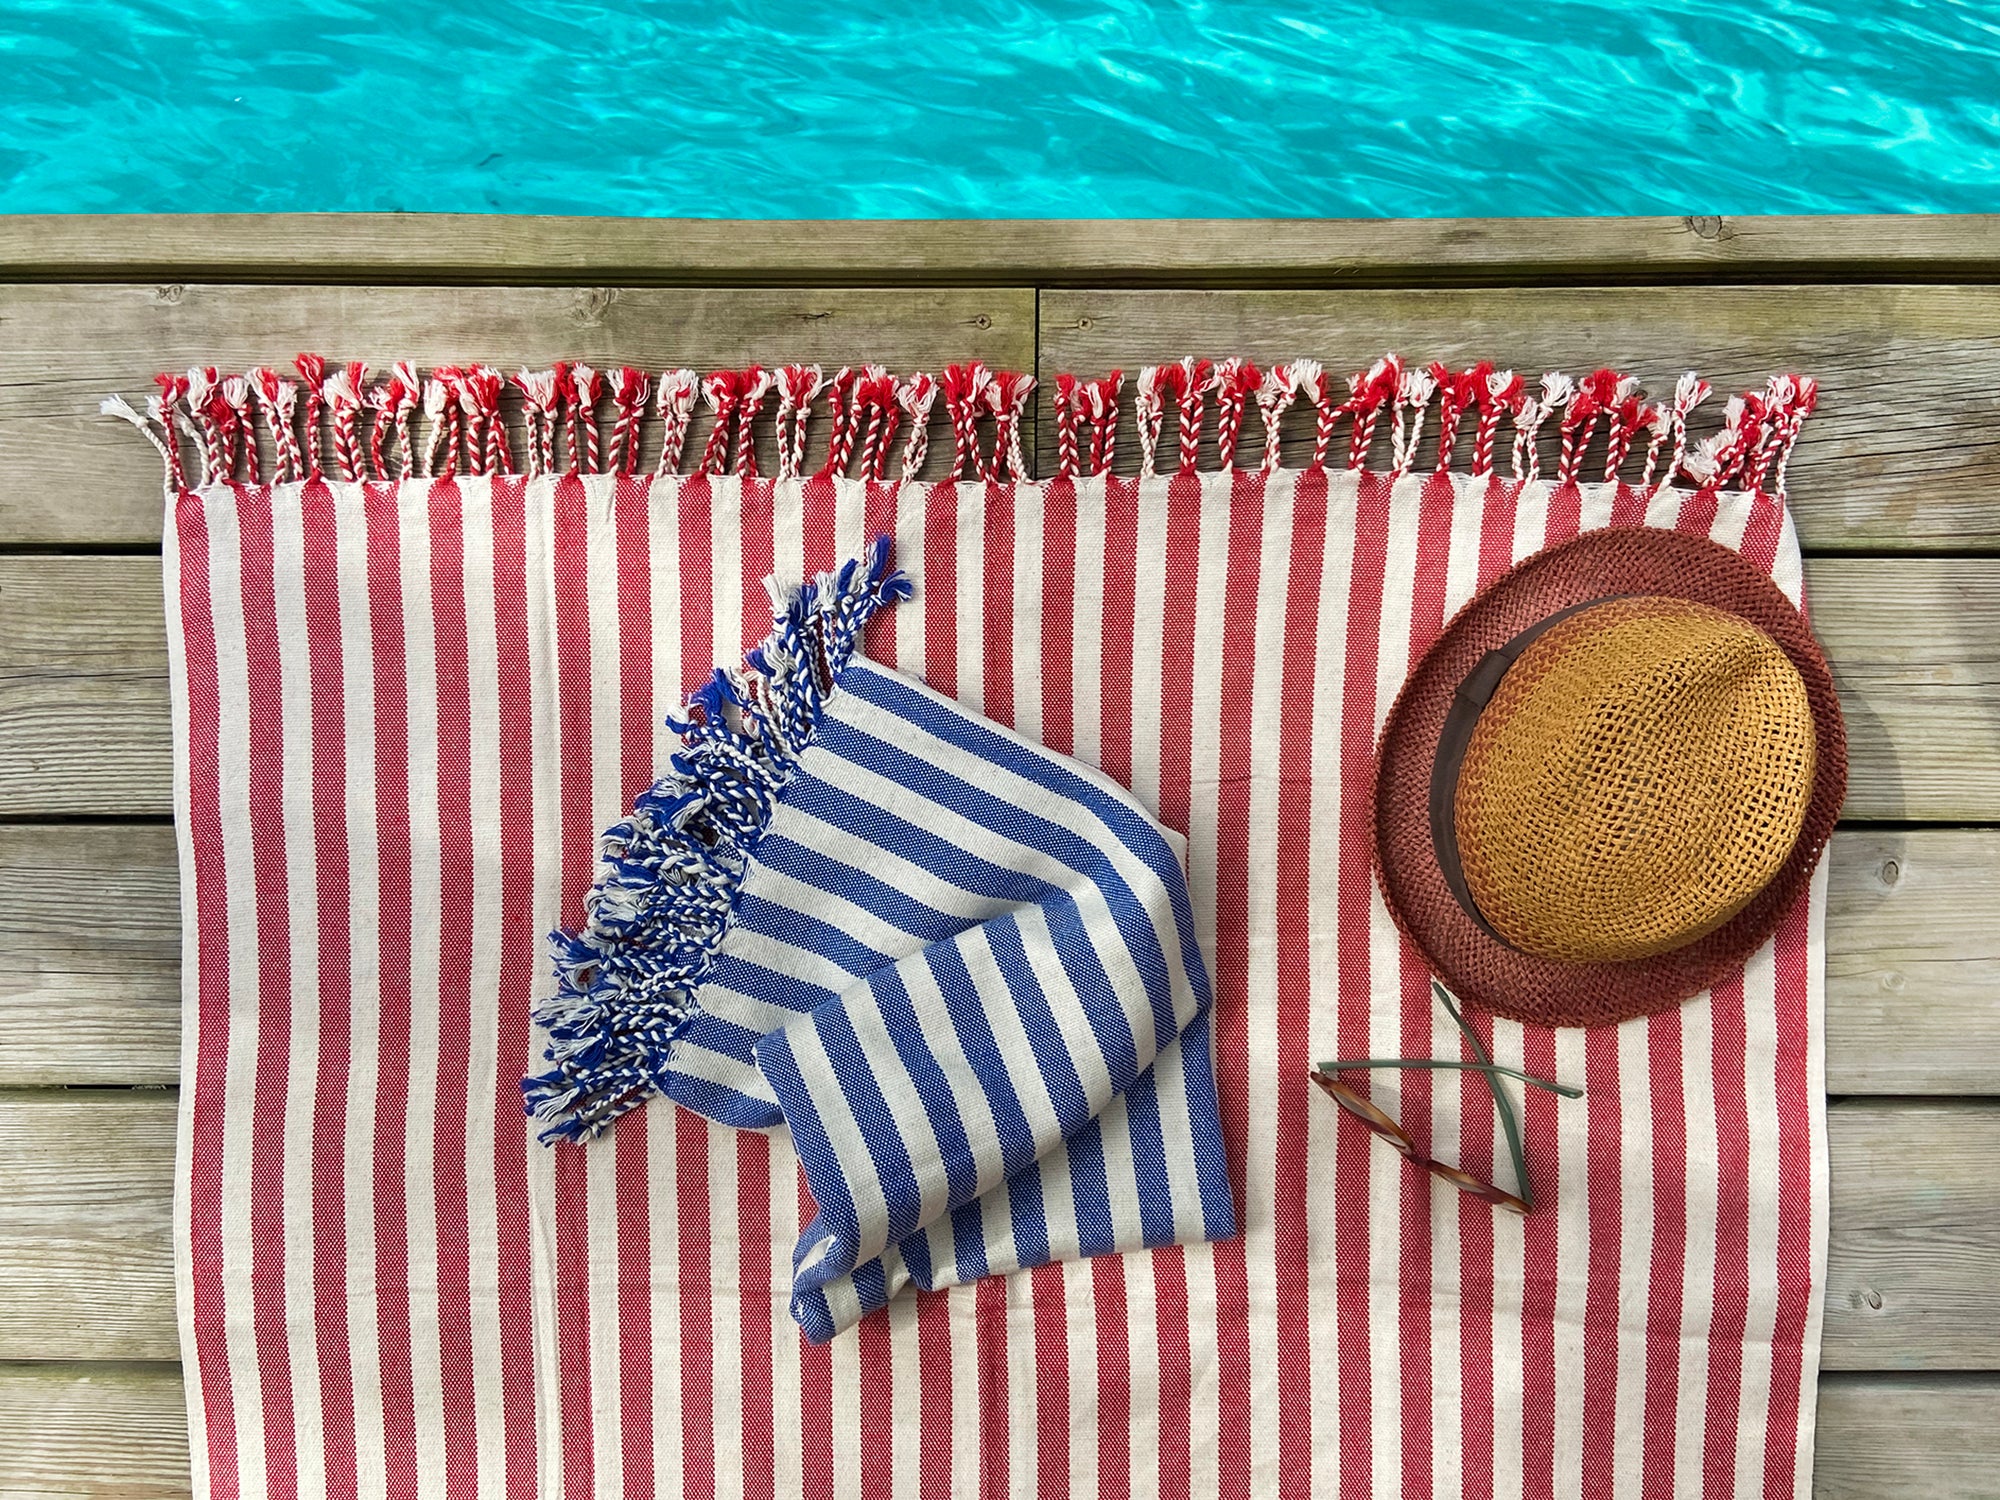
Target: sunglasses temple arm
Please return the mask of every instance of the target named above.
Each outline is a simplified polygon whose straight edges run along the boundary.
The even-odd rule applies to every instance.
[[[1516,1175],[1521,1200],[1532,1208],[1533,1198],[1518,1122],[1510,1099],[1494,1072],[1482,1072],[1493,1095]],[[1449,993],[1440,982],[1432,980],[1433,991],[1466,1037],[1480,1062],[1490,1068],[1494,1066],[1476,1030],[1466,1021]]]
[[[1443,1059],[1367,1059],[1344,1059],[1318,1063],[1318,1071],[1330,1073],[1351,1070],[1386,1068],[1456,1070],[1512,1077],[1526,1084],[1569,1098],[1582,1097],[1583,1091],[1578,1088],[1542,1078],[1508,1066],[1485,1062]]]

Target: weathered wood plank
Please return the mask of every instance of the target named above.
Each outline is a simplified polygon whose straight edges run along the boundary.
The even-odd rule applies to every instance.
[[[1333,285],[1779,279],[1926,279],[1991,277],[2000,265],[2000,217],[1987,215],[1705,216],[1563,219],[1252,220],[723,221],[426,214],[15,216],[0,221],[0,278],[520,282],[599,280],[685,284],[785,283],[930,284],[1019,281],[1032,284]]]
[[[1825,1369],[2000,1369],[2000,1178],[1992,1165],[2000,1159],[2000,1105],[1960,1101],[1927,1103],[1854,1100],[1832,1105],[1828,1120],[1832,1205],[1822,1364]]]
[[[0,1087],[174,1083],[179,1063],[179,914],[173,831],[162,825],[82,826],[0,825]],[[2000,831],[1861,829],[1838,833],[1831,851],[1827,975],[1827,1082],[1831,1094],[1952,1095],[2000,1094],[2000,986],[1992,981],[2000,956]]]
[[[1846,287],[1345,291],[1049,291],[1041,299],[1040,372],[1098,373],[1192,355],[1245,355],[1261,363],[1308,354],[1342,375],[1393,348],[1409,358],[1461,366],[1483,358],[1527,371],[1586,371],[1605,365],[1638,373],[1652,390],[1669,390],[1682,369],[1696,368],[1724,394],[1761,386],[1770,374],[1793,369],[1819,378],[1823,394],[1790,469],[1795,518],[1808,549],[2000,546],[2000,377],[2000,287]],[[1286,429],[1302,452],[1309,447],[1311,421],[1303,415]],[[1053,462],[1053,424],[1044,424],[1042,464]],[[1696,418],[1719,422],[1719,400]],[[1136,464],[1136,445],[1125,442],[1119,456]]]
[[[1891,1496],[1921,1496],[1928,1500],[1988,1500],[1996,1491],[1995,1473],[2000,1473],[2000,1379],[1989,1375],[1904,1376],[1829,1372],[1820,1378],[1813,1488],[1814,1500],[1882,1500]]]
[[[174,830],[164,825],[0,825],[0,1086],[172,1084],[178,1079],[181,1029],[179,905]]]
[[[1850,818],[1957,822],[2000,821],[2000,559],[1816,559],[1808,566],[1815,621],[1839,673],[1851,738]],[[169,812],[170,746],[158,561],[140,557],[0,557],[0,814],[26,818],[157,815]]]
[[[67,1363],[0,1366],[0,1407],[8,1416],[0,1425],[0,1493],[22,1500],[164,1500],[191,1494],[186,1405],[181,1371],[177,1365]]]
[[[0,1304],[0,1359],[171,1359],[176,1347],[169,1237],[174,1101],[170,1095],[31,1091],[0,1094],[0,1136],[13,1147],[0,1161]],[[1989,1166],[2000,1154],[2000,1104],[1854,1102],[1830,1110],[1833,1197],[1823,1365],[1830,1369],[2000,1369],[2000,1187]]]
[[[601,365],[713,368],[823,361],[832,366],[876,360],[905,371],[976,358],[996,367],[1029,369],[1034,359],[1034,292],[1023,288],[687,290],[576,288],[225,287],[177,285],[0,286],[0,333],[9,366],[0,397],[0,543],[157,543],[162,526],[158,458],[127,426],[98,414],[99,399],[113,390],[135,397],[150,389],[153,373],[200,364],[238,370],[262,363],[286,368],[303,348],[376,363],[406,357],[420,364],[489,362],[507,370],[563,357]],[[933,463],[948,467],[949,443],[932,446]]]
[[[170,1092],[151,1090],[0,1094],[0,1137],[10,1145],[0,1166],[0,1255],[0,1359],[174,1359],[178,1353],[170,1237],[176,1100]]]
[[[0,1366],[0,1406],[10,1417],[0,1428],[0,1493],[28,1500],[167,1500],[190,1493],[183,1380],[177,1365],[63,1363]],[[1890,1495],[1921,1495],[1927,1500],[1989,1500],[2000,1459],[2000,1429],[1991,1418],[2000,1407],[2000,1378],[1977,1375],[1920,1376],[1828,1372],[1820,1381],[1813,1491],[1816,1500],[1877,1500]]]

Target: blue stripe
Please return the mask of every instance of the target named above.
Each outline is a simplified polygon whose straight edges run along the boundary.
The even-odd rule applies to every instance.
[[[945,1001],[959,1045],[980,1086],[995,1122],[1005,1173],[1010,1177],[1036,1159],[1033,1135],[985,1013],[985,1004],[958,949],[950,945],[939,945],[924,952],[925,961]]]
[[[945,913],[907,895],[865,870],[786,838],[775,838],[759,846],[758,859],[768,867],[828,895],[853,903],[923,944],[946,940],[968,926],[966,919]]]
[[[898,1246],[898,1250],[913,1281],[922,1289],[932,1288],[932,1266],[927,1228],[905,1238]]]
[[[1080,1253],[1085,1256],[1107,1253],[1116,1247],[1100,1121],[1094,1118],[1065,1142],[1068,1155]]]
[[[899,970],[893,965],[869,980],[872,994],[901,1061],[919,1097],[936,1138],[949,1187],[949,1203],[954,1206],[970,1200],[977,1193],[977,1166],[959,1111],[958,1102],[929,1045]]]
[[[909,1151],[875,1076],[873,1063],[855,1033],[848,1009],[835,1004],[815,1013],[811,1027],[871,1157],[887,1214],[887,1238],[891,1242],[912,1232],[921,1220],[921,1197]],[[851,1269],[851,1263],[833,1268],[840,1271]]]
[[[660,1080],[660,1090],[663,1096],[705,1117],[736,1128],[765,1130],[783,1123],[785,1118],[779,1106],[771,1100],[747,1094],[730,1086],[671,1068]]]
[[[1195,939],[1191,908],[1180,866],[1160,829],[1139,809],[1077,773],[1047,752],[1033,750],[999,732],[995,727],[940,702],[901,679],[858,657],[842,675],[841,688],[924,729],[935,737],[1085,806],[1161,879],[1168,893],[1187,969],[1199,1002],[1205,1006],[1211,998],[1207,974]],[[832,713],[821,728],[845,728]]]
[[[883,1259],[878,1256],[855,1268],[853,1279],[862,1313],[869,1313],[887,1304],[886,1270]]]
[[[1174,1243],[1175,1231],[1171,1183],[1166,1166],[1165,1149],[1155,1071],[1149,1067],[1126,1092],[1135,1181],[1134,1185],[1144,1242],[1149,1248]]]
[[[1075,1066],[1050,1005],[1026,954],[1018,919],[1010,916],[979,928],[992,955],[997,970],[1007,986],[1054,1111],[1061,1134],[1066,1138],[1091,1118],[1092,1113]]]
[[[786,802],[851,835],[875,843],[947,883],[976,896],[1011,905],[1036,905],[1054,888],[1033,874],[992,862],[818,776],[802,776],[787,788]]]
[[[1081,836],[1015,804],[1001,799],[941,768],[830,714],[821,729],[822,748],[897,782],[918,795],[1068,867],[1098,886],[1152,1005],[1156,1033],[1161,1041],[1179,1032],[1172,1004],[1171,980],[1162,945],[1150,913],[1102,851]],[[1180,872],[1169,860],[1168,873],[1157,872],[1170,894],[1182,883]],[[1197,1003],[1206,1003],[1205,982],[1194,986]],[[1198,964],[1190,966],[1190,975],[1201,972]]]
[[[794,1256],[795,1269],[809,1247],[825,1236],[816,1232],[822,1219],[830,1226],[832,1234],[851,1247],[859,1242],[858,1218],[836,1156],[827,1137],[810,1094],[801,1077],[786,1034],[778,1030],[762,1041],[757,1050],[758,1065],[776,1092],[819,1213],[803,1233]]]
[[[726,938],[723,946],[713,955],[710,967],[711,982],[777,1008],[804,1014],[833,998],[836,992],[822,986],[742,958],[729,952]],[[706,989],[697,992],[698,1004]]]
[[[737,918],[745,930],[829,960],[859,979],[890,962],[889,956],[874,950],[839,928],[809,914],[764,898],[746,894],[737,903]]]
[[[1233,1238],[1238,1221],[1233,1189],[1228,1176],[1226,1151],[1219,1120],[1219,1104],[1213,1073],[1209,1034],[1210,1014],[1206,1011],[1197,1015],[1179,1039],[1192,1137],[1192,1146],[1206,1234],[1213,1239]]]

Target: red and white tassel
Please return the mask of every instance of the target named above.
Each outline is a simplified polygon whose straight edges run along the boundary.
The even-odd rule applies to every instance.
[[[1217,415],[1216,441],[1218,468],[1226,474],[1236,466],[1236,453],[1247,403],[1259,390],[1263,376],[1254,364],[1244,359],[1233,357],[1217,362],[1208,387],[1216,399]]]
[[[423,407],[429,427],[423,471],[427,477],[455,474],[457,465],[456,445],[452,440],[453,426],[456,420],[456,402],[454,390],[447,380],[447,373],[455,379],[456,371],[446,366],[434,370],[423,386]]]
[[[1671,457],[1659,482],[1661,487],[1669,486],[1684,470],[1688,452],[1687,422],[1692,411],[1710,396],[1712,387],[1691,371],[1683,374],[1677,383],[1669,414]]]
[[[1173,392],[1178,405],[1178,453],[1177,472],[1190,475],[1197,471],[1205,403],[1214,364],[1209,360],[1186,356],[1177,365],[1178,376],[1173,383]]]
[[[831,426],[828,453],[819,473],[830,477],[842,475],[847,471],[857,434],[858,414],[855,408],[855,391],[860,379],[859,373],[849,367],[843,367],[828,381],[826,389]]]
[[[601,456],[596,407],[604,391],[601,374],[587,364],[558,364],[557,393],[563,405],[565,434],[568,446],[568,469],[572,472],[601,473]]]
[[[1789,461],[1797,443],[1803,423],[1816,408],[1818,397],[1817,381],[1810,376],[1791,377],[1775,377],[1771,384],[1771,399],[1776,402],[1780,389],[1780,381],[1784,382],[1786,399],[1777,426],[1771,492],[1781,499],[1786,495],[1786,478]]]
[[[362,477],[362,452],[358,429],[358,418],[366,376],[366,365],[360,362],[354,362],[336,369],[322,384],[321,393],[330,411],[334,454],[338,477],[344,481],[354,481]]]
[[[760,476],[755,451],[755,425],[765,397],[773,387],[773,376],[762,367],[753,365],[744,375],[741,397],[737,405],[736,439],[732,463],[732,471],[741,477],[754,478]]]
[[[218,409],[220,405],[216,388],[218,374],[214,367],[193,367],[187,372],[184,402],[199,439],[202,462],[202,486],[222,482],[230,478],[223,446],[223,433]]]
[[[1622,393],[1615,407],[1607,414],[1608,422],[1606,461],[1603,477],[1606,482],[1615,482],[1638,434],[1646,428],[1651,410],[1636,394],[1637,380],[1628,376],[1621,384]]]
[[[187,396],[188,382],[186,376],[175,373],[161,373],[155,376],[156,394],[148,398],[147,410],[161,428],[160,437],[165,449],[170,481],[176,492],[188,488],[188,476],[182,455],[177,409]]]
[[[1342,408],[1332,400],[1331,384],[1322,365],[1311,359],[1300,358],[1292,360],[1286,368],[1295,396],[1307,399],[1313,405],[1315,416],[1314,443],[1309,467],[1323,470],[1329,457],[1337,419]]]
[[[1436,461],[1433,472],[1441,475],[1448,471],[1463,413],[1477,401],[1491,372],[1490,364],[1483,363],[1461,372],[1453,372],[1440,361],[1430,365],[1430,373],[1439,401]]]
[[[1524,402],[1515,414],[1514,469],[1516,479],[1531,481],[1539,478],[1540,460],[1538,442],[1539,430],[1551,414],[1568,403],[1574,394],[1574,383],[1568,375],[1560,372],[1547,372],[1541,378],[1539,399]]]
[[[968,470],[977,477],[989,466],[982,463],[978,448],[978,422],[986,403],[992,377],[984,363],[975,362],[967,365],[952,364],[942,372],[941,387],[954,442],[954,453],[949,477],[955,481],[966,478]]]
[[[256,367],[245,373],[261,405],[272,439],[275,481],[281,483],[297,481],[303,476],[294,422],[298,389],[297,382],[285,379],[269,367]]]
[[[1377,361],[1368,371],[1349,376],[1350,398],[1345,405],[1352,417],[1348,464],[1349,470],[1358,471],[1364,467],[1381,414],[1385,409],[1394,410],[1401,395],[1402,367],[1399,356],[1389,355]]]
[[[708,375],[702,382],[703,403],[712,415],[712,424],[697,467],[697,473],[720,475],[726,471],[734,413],[740,390],[740,381],[736,371],[717,371]]]
[[[640,425],[651,395],[651,381],[645,371],[629,366],[620,368],[610,382],[610,394],[614,410],[614,418],[610,442],[611,469],[613,473],[633,474],[638,470],[640,443]]]
[[[1163,427],[1171,371],[1177,370],[1177,366],[1144,366],[1139,370],[1135,384],[1134,411],[1140,450],[1140,479],[1156,477],[1158,441]]]
[[[534,372],[523,368],[513,377],[513,383],[523,396],[524,440],[529,476],[538,476],[554,472],[559,404],[557,373],[553,368]]]
[[[252,389],[249,380],[241,375],[233,375],[220,380],[218,388],[221,402],[228,414],[225,421],[230,462],[234,465],[240,461],[246,480],[254,485],[261,480],[260,457],[251,407]]]
[[[1107,376],[1086,385],[1083,392],[1086,415],[1091,425],[1090,474],[1108,476],[1115,464],[1116,440],[1119,417],[1119,400],[1124,382],[1123,370],[1113,370]]]
[[[918,477],[927,459],[931,413],[941,388],[938,381],[928,374],[918,373],[902,384],[898,392],[898,399],[904,409],[909,425],[901,466],[901,477],[908,482]]]
[[[1027,464],[1023,444],[1022,431],[1028,404],[1036,385],[1035,377],[1023,372],[1003,371],[996,374],[988,388],[987,403],[995,416],[995,433],[992,459],[984,471],[989,479],[1023,480],[1027,477]]]
[[[294,360],[294,367],[301,378],[303,401],[302,430],[302,466],[306,477],[316,478],[321,475],[323,467],[321,416],[323,409],[322,387],[326,378],[326,360],[316,353],[299,353]]]
[[[1391,479],[1400,479],[1411,471],[1421,439],[1425,416],[1436,382],[1428,369],[1412,368],[1404,371],[1398,387],[1396,404],[1392,409],[1392,456]]]
[[[1079,455],[1078,429],[1081,416],[1078,378],[1066,372],[1057,375],[1051,399],[1056,421],[1057,477],[1073,480],[1078,476]]]
[[[695,405],[701,390],[699,379],[695,371],[686,367],[665,372],[660,376],[656,396],[656,406],[662,421],[662,447],[655,471],[658,475],[677,473],[682,459]]]
[[[1489,372],[1481,390],[1474,393],[1479,409],[1475,427],[1471,472],[1475,477],[1489,476],[1493,472],[1497,434],[1502,418],[1517,413],[1525,400],[1525,382],[1515,370]]]
[[[1299,393],[1295,364],[1274,365],[1266,371],[1255,395],[1264,434],[1264,447],[1260,467],[1265,474],[1275,473],[1281,462],[1281,433],[1283,417],[1296,400]]]
[[[464,382],[480,426],[483,472],[498,475],[512,472],[514,467],[501,396],[508,382],[498,369],[483,365],[466,372]]]
[[[807,443],[807,431],[814,401],[827,383],[818,364],[785,366],[777,374],[778,406],[776,416],[777,478],[798,478],[802,474]]]

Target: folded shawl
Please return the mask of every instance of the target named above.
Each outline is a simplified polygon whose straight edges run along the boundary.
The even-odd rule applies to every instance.
[[[1180,841],[1108,777],[1030,742],[855,650],[874,611],[911,591],[882,538],[869,557],[775,599],[774,631],[735,674],[719,672],[691,702],[671,769],[603,839],[603,867],[580,930],[554,934],[559,989],[538,1011],[552,1068],[523,1085],[546,1138],[591,1136],[655,1091],[726,1125],[788,1128],[817,1208],[795,1251],[791,1313],[816,1343],[850,1326],[912,1280],[925,1289],[1080,1256],[1232,1236],[1236,1231],[1210,1056],[1208,975],[1196,940]]]

